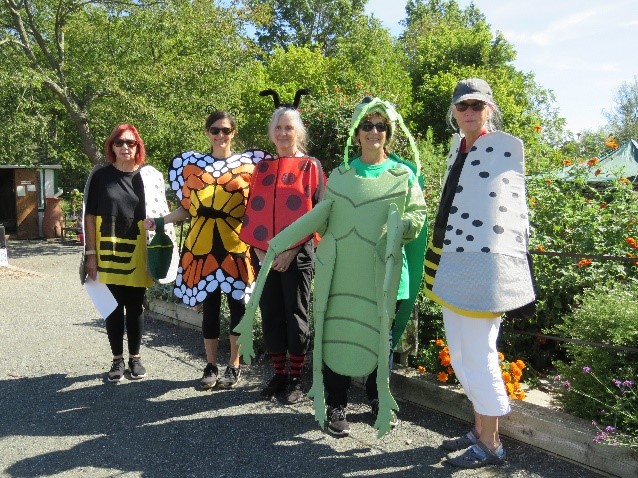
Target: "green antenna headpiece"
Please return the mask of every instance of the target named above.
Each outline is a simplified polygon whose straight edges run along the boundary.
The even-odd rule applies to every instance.
[[[390,123],[390,130],[391,136],[395,134],[395,124],[397,121],[408,140],[413,153],[413,160],[416,165],[416,176],[419,177],[421,171],[419,152],[413,137],[404,122],[402,117],[390,102],[382,100],[377,97],[372,98],[367,95],[355,108],[353,114],[350,128],[344,152],[344,167],[349,170],[349,152],[355,132],[361,121],[365,116],[376,112],[387,118]]]

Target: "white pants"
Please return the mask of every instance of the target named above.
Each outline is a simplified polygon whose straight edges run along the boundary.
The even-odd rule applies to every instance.
[[[477,413],[488,416],[503,416],[510,412],[511,408],[500,370],[496,343],[502,318],[487,319],[463,316],[443,307],[443,317],[446,337],[452,366],[457,377]]]

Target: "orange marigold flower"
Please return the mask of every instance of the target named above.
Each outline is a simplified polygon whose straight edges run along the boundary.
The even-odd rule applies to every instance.
[[[542,131],[542,126],[538,124],[534,125],[534,129],[537,133],[538,132]]]
[[[524,361],[523,361],[519,359],[515,361],[515,363],[520,370],[522,370],[527,367],[526,366],[524,362]]]
[[[447,367],[451,365],[451,361],[449,356],[442,358],[440,360],[441,365]]]
[[[426,370],[424,366],[421,365],[417,367],[419,368],[417,369],[419,373],[423,373],[422,374],[426,372]]]
[[[506,372],[502,374],[502,378],[505,383],[507,383],[511,382],[511,375],[507,372]]]
[[[443,340],[442,339],[438,339],[435,341],[435,345],[438,346],[443,347],[445,344]]]
[[[606,203],[601,203],[600,206],[601,210],[603,208],[607,208],[608,206],[608,204]]]
[[[607,139],[605,142],[605,146],[613,149],[617,149],[619,147],[617,142],[615,138],[610,136]]]
[[[535,198],[531,197],[529,198],[529,202],[532,207],[536,206],[537,202]]]
[[[453,368],[450,366],[448,366],[446,370],[449,375],[452,375],[454,372]]]
[[[514,394],[516,399],[520,400],[524,400],[526,397],[526,395],[524,391],[523,390],[519,390]]]
[[[582,259],[577,263],[577,267],[584,267],[589,266],[592,262],[592,260],[588,259]]]
[[[587,161],[587,165],[590,167],[597,165],[599,161],[599,158],[595,157]]]
[[[554,182],[550,179],[546,179],[545,181],[546,185],[547,183],[548,185],[553,183]]]
[[[499,361],[503,361],[505,357],[504,356],[501,352],[498,352],[498,357]]]
[[[512,394],[514,390],[513,385],[514,384],[509,383],[505,383],[505,386],[508,394]]]
[[[573,165],[573,161],[572,161],[568,159],[564,160],[563,161],[564,166],[569,166]]]
[[[447,376],[449,375],[444,372],[439,372],[437,375],[437,380],[441,382],[447,382],[449,377]]]
[[[629,237],[627,238],[626,239],[626,243],[630,245],[635,248],[637,244],[636,240],[634,238],[630,237]]]
[[[536,250],[540,252],[544,252],[545,251],[545,247],[542,245],[538,245],[536,248]]]
[[[600,176],[598,175],[602,174],[603,170],[600,168],[598,168],[594,173],[595,176]]]
[[[628,178],[624,177],[623,177],[619,179],[619,182],[625,185],[627,185],[631,184],[631,183]]]
[[[515,362],[513,362],[509,364],[509,368],[510,372],[514,375],[517,373],[520,373],[519,367],[517,366]]]

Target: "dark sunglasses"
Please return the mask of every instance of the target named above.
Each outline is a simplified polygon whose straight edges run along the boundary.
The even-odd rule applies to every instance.
[[[463,112],[470,108],[474,111],[477,112],[484,110],[487,105],[487,103],[483,102],[479,102],[471,104],[465,103],[466,102],[462,102],[455,104],[456,111]]]
[[[138,145],[138,141],[134,140],[129,140],[117,139],[113,141],[114,146],[118,147],[122,147],[125,143],[129,148],[133,148]]]
[[[360,127],[364,132],[368,132],[372,131],[373,127],[378,132],[386,132],[388,128],[387,124],[383,122],[373,123],[369,121],[366,121],[362,122]]]
[[[223,127],[221,128],[212,126],[208,128],[209,133],[212,135],[216,135],[220,133],[221,132],[225,135],[229,135],[233,132],[233,128]]]

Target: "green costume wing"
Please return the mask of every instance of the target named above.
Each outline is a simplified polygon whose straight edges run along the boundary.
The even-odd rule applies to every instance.
[[[395,317],[392,334],[392,343],[396,345],[400,340],[410,319],[418,294],[421,288],[421,284],[424,272],[424,260],[428,237],[428,221],[426,216],[424,224],[418,236],[412,241],[404,245],[409,275],[409,298],[402,301],[399,309]],[[419,184],[424,191],[424,177],[421,173],[418,177]],[[416,173],[416,167],[405,160],[403,163],[412,169]]]

